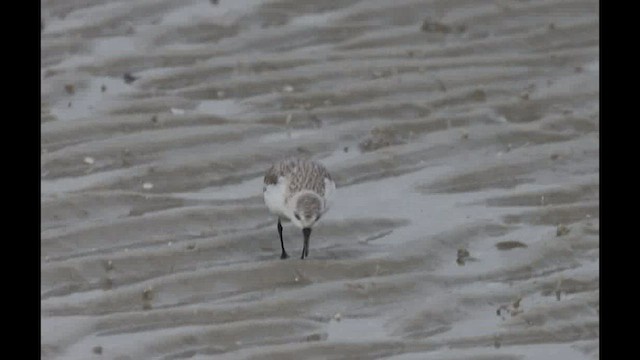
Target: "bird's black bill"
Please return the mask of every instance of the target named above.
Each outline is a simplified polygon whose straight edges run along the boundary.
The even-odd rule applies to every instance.
[[[301,231],[303,231],[304,240],[304,244],[302,254],[301,259],[304,259],[306,257],[308,257],[309,249],[309,241],[311,230],[311,228],[305,228]]]

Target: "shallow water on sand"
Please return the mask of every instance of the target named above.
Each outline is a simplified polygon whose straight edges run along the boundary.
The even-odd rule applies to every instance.
[[[41,277],[42,359],[314,358],[473,359],[593,359],[599,357],[599,13],[597,1],[383,1],[244,0],[240,1],[60,1],[43,1],[41,156]],[[321,160],[333,174],[338,187],[335,203],[312,234],[308,260],[280,260],[276,225],[262,201],[262,174],[272,162],[292,154]],[[300,254],[303,236],[288,223],[283,232],[288,253]]]

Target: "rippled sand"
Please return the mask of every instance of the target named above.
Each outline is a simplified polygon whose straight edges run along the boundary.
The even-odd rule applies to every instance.
[[[221,0],[217,6],[210,1],[57,1],[42,1],[41,274],[42,359],[201,359],[213,357],[236,359],[364,358],[419,359],[595,359],[599,357],[599,2],[582,0],[404,1]],[[332,172],[339,188],[334,205],[311,236],[310,258],[281,261],[276,225],[262,201],[262,174],[271,162],[292,154],[321,160]],[[284,231],[286,247],[292,255],[302,251],[302,235],[289,224]]]

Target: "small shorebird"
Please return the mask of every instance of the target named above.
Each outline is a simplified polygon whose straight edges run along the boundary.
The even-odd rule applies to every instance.
[[[326,168],[320,163],[310,160],[291,158],[274,164],[265,172],[263,192],[265,203],[271,212],[278,217],[277,227],[281,243],[282,250],[281,259],[285,259],[289,257],[285,250],[283,242],[281,219],[290,221],[303,230],[304,244],[301,259],[308,257],[309,249],[309,239],[312,227],[328,209],[328,202],[335,189],[335,184]]]

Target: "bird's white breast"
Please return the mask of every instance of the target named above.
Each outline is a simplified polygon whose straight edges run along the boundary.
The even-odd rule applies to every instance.
[[[265,190],[263,194],[265,203],[269,210],[271,212],[279,216],[287,217],[288,211],[285,202],[287,185],[285,179],[281,177],[275,185],[266,185]]]

